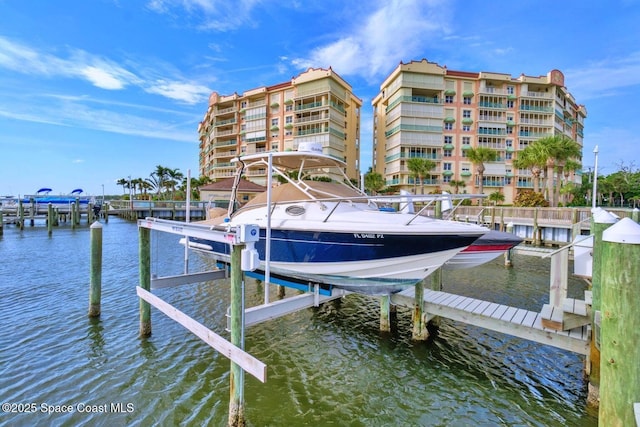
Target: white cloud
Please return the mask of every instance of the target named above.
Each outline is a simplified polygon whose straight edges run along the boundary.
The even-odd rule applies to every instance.
[[[117,89],[121,89],[124,87],[124,83],[113,75],[109,73],[105,70],[92,66],[87,66],[80,70],[80,72],[85,78],[91,82],[96,86],[100,88],[111,90]]]
[[[89,82],[96,87],[109,90],[119,90],[131,83],[136,83],[140,80],[132,73],[120,66],[112,62],[87,53],[81,50],[74,51],[68,59],[37,51],[29,46],[0,37],[0,66],[19,73],[51,77],[80,78]]]
[[[203,102],[208,99],[211,92],[210,89],[202,85],[192,83],[163,81],[158,81],[151,85],[145,90],[150,93],[158,94],[168,98],[183,102],[189,104],[195,104]]]
[[[248,26],[253,25],[252,13],[255,7],[262,0],[237,0],[233,1],[223,0],[152,0],[147,3],[147,7],[157,13],[164,14],[171,14],[171,10],[176,9],[185,9],[192,17],[196,17],[200,22],[199,27],[205,30],[211,30],[224,32],[238,28],[242,26]]]
[[[416,0],[394,0],[387,2],[378,2],[379,8],[361,20],[353,20],[363,24],[353,28],[350,34],[340,38],[329,44],[315,48],[308,58],[299,58],[292,60],[293,64],[301,68],[330,66],[342,75],[361,75],[369,79],[376,79],[389,70],[389,66],[404,60],[411,59],[429,38],[441,37],[449,33],[448,23],[447,4],[439,0],[426,1]]]
[[[197,142],[197,124],[201,115],[158,109],[152,109],[153,113],[146,117],[140,114],[138,110],[149,110],[146,106],[119,104],[123,107],[117,111],[104,108],[95,108],[92,104],[113,104],[82,98],[45,96],[44,102],[36,96],[31,96],[26,100],[17,95],[13,97],[7,96],[0,98],[0,117],[29,122],[96,130],[118,134],[194,143]],[[133,108],[136,112],[129,112],[126,107]],[[182,120],[176,123],[176,119]]]
[[[640,85],[640,51],[636,51],[625,57],[612,59],[608,58],[600,61],[588,64],[584,68],[576,69],[570,69],[565,72],[567,85],[573,95],[582,101],[599,97],[616,95],[620,89]]]
[[[138,67],[140,76],[113,61],[79,50],[72,51],[68,58],[57,57],[49,54],[39,52],[31,47],[0,37],[0,66],[18,73],[41,75],[49,77],[78,78],[88,82],[96,87],[107,90],[121,90],[130,85],[141,87],[144,91],[189,104],[196,104],[207,99],[211,91],[203,85],[186,81],[181,81],[180,77],[169,79],[157,76],[160,66],[150,67]],[[171,74],[180,74],[172,70]]]

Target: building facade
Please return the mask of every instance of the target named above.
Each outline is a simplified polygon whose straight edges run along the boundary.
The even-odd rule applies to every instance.
[[[485,194],[501,191],[505,197],[505,203],[511,203],[519,190],[533,188],[532,171],[514,168],[513,163],[519,152],[538,139],[549,136],[563,135],[575,141],[582,147],[584,122],[587,115],[585,107],[578,104],[565,87],[563,73],[554,69],[545,76],[533,77],[522,75],[516,78],[498,73],[453,71],[437,64],[422,60],[399,65],[381,84],[379,93],[372,101],[374,112],[373,147],[373,170],[383,176],[387,185],[410,191],[418,184],[406,165],[411,157],[419,157],[431,160],[436,164],[429,177],[423,178],[424,192],[455,191],[451,183],[464,182],[459,192],[478,193],[479,181],[474,166],[464,154],[470,147],[486,147],[497,151],[497,161],[486,162],[483,181]],[[571,179],[580,183],[580,172],[576,170]]]
[[[230,161],[237,156],[263,152],[297,150],[299,143],[315,143],[321,145],[324,153],[347,162],[346,172],[350,179],[358,180],[360,172],[360,118],[362,103],[353,93],[350,85],[330,69],[310,69],[289,81],[272,86],[248,90],[241,95],[237,94],[222,96],[215,92],[210,95],[208,110],[199,126],[200,150],[199,166],[201,175],[208,176],[214,181],[232,176],[237,166]],[[261,185],[265,185],[267,180],[266,171],[258,171],[248,178]]]

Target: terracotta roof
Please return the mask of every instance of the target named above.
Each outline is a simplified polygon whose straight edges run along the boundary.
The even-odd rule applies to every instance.
[[[199,188],[200,191],[219,191],[223,190],[227,191],[231,191],[233,187],[234,179],[233,177],[222,179],[210,184],[205,185]],[[256,184],[250,181],[245,179],[241,179],[240,181],[238,190],[245,192],[262,192],[266,191],[266,187]]]

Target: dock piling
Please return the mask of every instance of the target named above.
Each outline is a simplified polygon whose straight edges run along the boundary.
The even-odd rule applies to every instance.
[[[53,223],[54,223],[53,216],[54,216],[53,209],[53,205],[52,203],[48,203],[47,210],[47,225],[48,235],[52,235]]]
[[[512,256],[512,249],[509,249],[505,251],[504,256],[504,266],[507,267],[513,267]],[[509,222],[506,226],[506,232],[514,234],[513,233],[514,226],[513,222]]]
[[[144,227],[139,227],[139,286],[146,291],[150,291],[151,287],[151,274],[150,270],[151,266],[150,259],[150,236],[151,230]],[[140,298],[139,309],[139,315],[140,319],[139,324],[139,332],[140,336],[151,336],[151,305],[146,301]]]
[[[601,385],[599,416],[599,423],[604,426],[635,426],[634,404],[640,401],[640,345],[640,330],[638,326],[640,322],[640,268],[640,225],[629,218],[624,218],[603,232],[602,241],[601,302]]]
[[[591,336],[590,352],[587,370],[589,373],[589,380],[587,401],[590,406],[595,407],[599,406],[601,363],[601,353],[599,340],[600,334],[596,320],[595,322],[596,313],[601,312],[601,281],[603,264],[602,257],[602,240],[603,232],[615,223],[618,220],[608,212],[598,207],[593,214],[591,228],[594,236],[591,286],[592,296],[592,307],[591,322],[595,329]]]
[[[102,268],[102,225],[98,222],[94,222],[90,227],[90,266],[91,270],[90,275],[90,290],[89,317],[96,317],[100,316],[101,310],[101,290]]]
[[[412,339],[416,341],[425,341],[429,335],[424,318],[424,287],[425,285],[424,280],[415,285],[415,291],[413,312],[412,319],[413,326],[412,333]]]
[[[230,343],[244,350],[244,327],[243,322],[244,302],[243,272],[241,266],[241,255],[244,245],[235,245],[232,247],[230,268],[231,290],[230,325]],[[244,372],[240,365],[231,360],[230,381],[230,394],[228,426],[245,426],[244,411]]]

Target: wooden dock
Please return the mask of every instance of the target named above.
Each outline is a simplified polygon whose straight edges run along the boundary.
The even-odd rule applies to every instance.
[[[548,328],[543,325],[544,318],[542,313],[449,293],[424,289],[424,310],[431,316],[437,316],[529,340],[585,355],[589,353],[590,326],[586,325],[565,331]],[[391,303],[413,308],[415,288],[411,288],[391,296]]]

